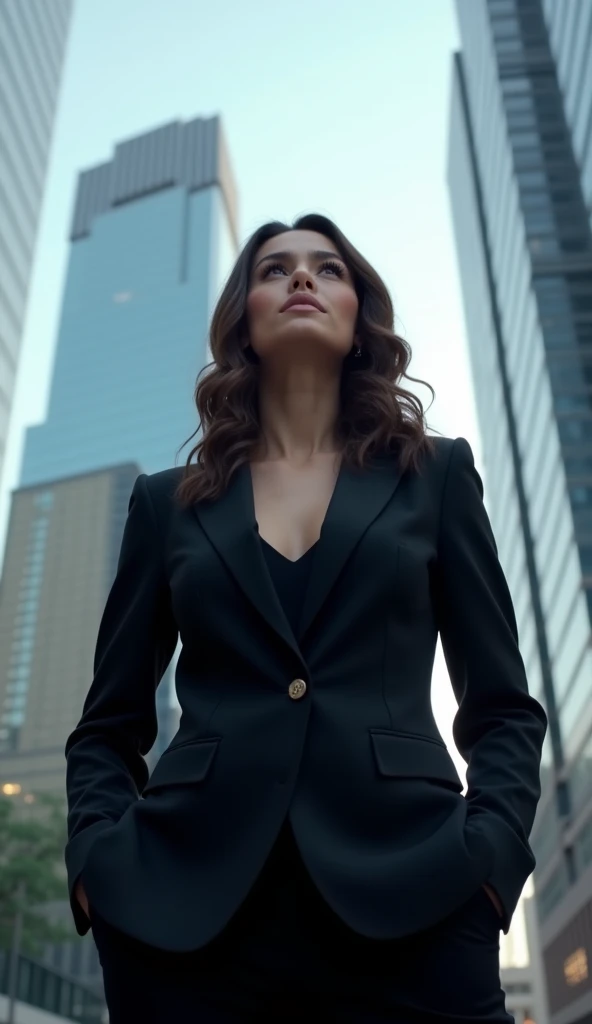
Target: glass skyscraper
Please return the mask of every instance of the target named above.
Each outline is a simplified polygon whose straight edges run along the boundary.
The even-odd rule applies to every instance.
[[[18,366],[29,284],[67,37],[74,0],[1,0],[0,5],[0,477],[2,473],[11,409]]]
[[[149,474],[174,465],[176,451],[197,425],[193,395],[195,376],[207,360],[207,329],[212,306],[237,250],[236,203],[235,188],[218,117],[169,124],[116,146],[113,159],[79,175],[71,231],[71,248],[46,422],[27,429],[20,486],[27,486],[129,461],[136,462]]]
[[[591,166],[592,98],[590,44],[592,5],[586,0],[456,0],[463,48],[453,61],[448,173],[468,339],[483,448],[489,507],[499,549],[514,600],[522,650],[532,691],[548,710],[549,726],[542,764],[543,794],[531,840],[538,860],[534,882],[552,1022],[592,1022],[592,303]]]

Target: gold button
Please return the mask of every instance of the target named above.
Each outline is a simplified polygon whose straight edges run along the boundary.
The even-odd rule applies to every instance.
[[[290,683],[288,691],[291,698],[295,700],[300,699],[305,693],[307,689],[307,685],[305,681],[301,679],[295,679]]]

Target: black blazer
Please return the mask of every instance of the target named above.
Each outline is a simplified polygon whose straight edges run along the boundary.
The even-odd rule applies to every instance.
[[[467,440],[437,438],[435,456],[425,456],[422,472],[400,472],[394,459],[379,459],[363,473],[342,467],[317,546],[298,634],[293,635],[272,586],[257,534],[249,467],[240,468],[222,498],[182,510],[172,498],[181,468],[138,477],[132,493],[118,569],[98,633],[94,677],[81,720],[66,744],[70,834],[66,852],[70,889],[81,875],[91,905],[113,925],[145,942],[169,950],[198,949],[219,932],[243,900],[261,868],[288,813],[304,863],[325,899],[350,927],[372,938],[398,937],[433,925],[489,882],[502,899],[505,932],[535,859],[527,842],[540,792],[539,764],[546,723],[545,711],[528,693],[512,604],[482,500],[482,486]],[[468,765],[467,795],[432,716],[430,685],[438,632],[459,706],[454,725],[455,743]],[[144,758],[156,736],[155,689],[173,655],[179,633],[183,644],[175,678],[182,714],[179,731],[149,777]],[[77,930],[83,935],[89,923],[72,896]]]

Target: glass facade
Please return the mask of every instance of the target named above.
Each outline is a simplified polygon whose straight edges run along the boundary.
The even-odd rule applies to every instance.
[[[148,474],[173,466],[178,448],[198,426],[193,396],[196,375],[208,359],[207,331],[213,304],[236,255],[236,229],[225,197],[223,176],[209,176],[192,190],[181,165],[173,183],[167,166],[150,180],[150,161],[141,155],[142,144],[150,138],[154,161],[169,143],[172,127],[180,144],[189,126],[178,124],[152,133],[117,151],[113,163],[96,169],[94,186],[102,201],[98,211],[84,211],[84,223],[80,224],[82,203],[88,204],[88,175],[81,178],[46,422],[27,430],[21,480],[23,487],[133,460]],[[116,191],[125,175],[138,178],[121,200]],[[216,135],[222,131],[216,119],[212,119]]]
[[[582,190],[590,218],[592,219],[592,59],[592,6],[588,0],[570,0],[565,5],[554,0],[543,0],[543,6],[548,28],[549,38],[564,99],[565,116],[570,127],[575,156],[581,171]]]
[[[463,50],[454,58],[450,124],[448,175],[468,338],[484,454],[488,504],[500,553],[514,601],[522,651],[532,692],[543,702],[550,718],[542,765],[543,793],[532,838],[537,860],[536,882],[539,918],[549,921],[580,879],[582,858],[575,855],[579,837],[568,832],[576,805],[592,814],[592,774],[589,769],[592,720],[591,576],[592,568],[592,243],[589,202],[581,158],[574,136],[576,120],[592,108],[592,88],[583,100],[572,80],[582,83],[589,70],[577,32],[562,25],[566,18],[588,31],[587,3],[556,4],[542,0],[456,0]]]
[[[30,276],[66,42],[74,0],[26,0],[3,0],[0,4],[0,367],[0,475],[2,469],[21,342]]]

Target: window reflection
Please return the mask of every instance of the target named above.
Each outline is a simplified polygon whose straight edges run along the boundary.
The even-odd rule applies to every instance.
[[[590,693],[592,677],[592,652],[588,649],[578,670],[577,676],[559,712],[559,717],[566,751],[568,754],[580,745],[583,733],[585,736],[592,723],[586,720],[592,713],[592,707],[590,703]],[[577,725],[577,731],[573,731]]]
[[[575,811],[587,801],[592,795],[592,732],[573,762],[570,772],[570,781],[572,804]]]

